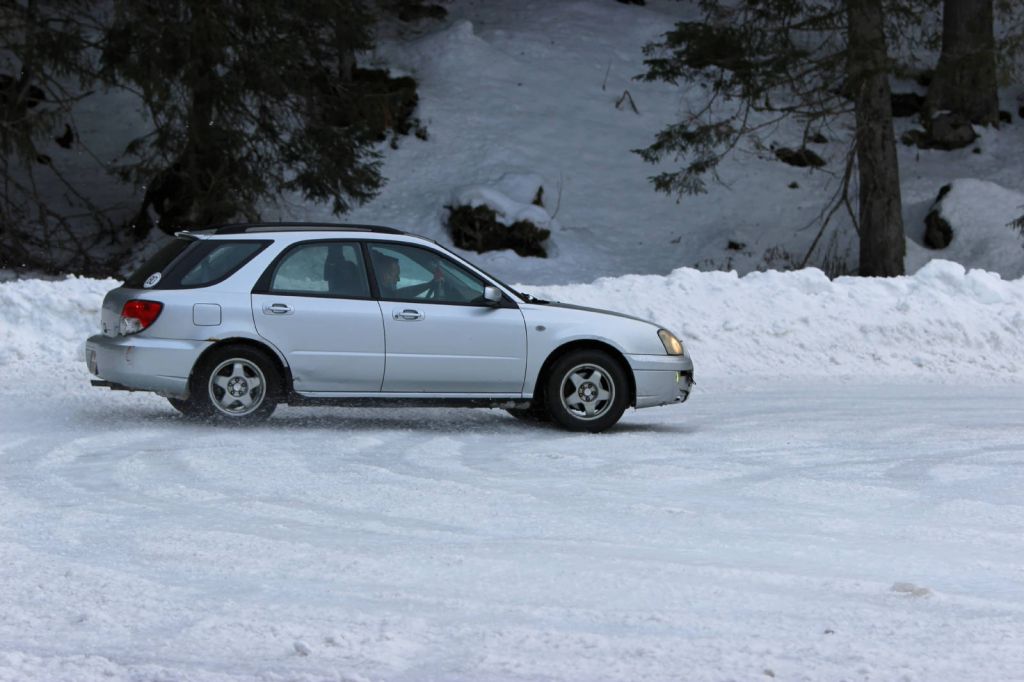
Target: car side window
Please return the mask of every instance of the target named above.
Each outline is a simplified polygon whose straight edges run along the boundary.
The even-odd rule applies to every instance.
[[[284,293],[298,295],[316,295],[349,298],[369,298],[370,294],[366,270],[359,244],[355,242],[316,242],[307,244],[301,244],[289,250],[276,267],[270,282],[269,290],[273,293]]]
[[[486,285],[484,281],[453,262],[431,250],[409,245],[393,243],[370,243],[368,246],[381,299],[403,301],[425,301],[454,304],[480,304],[484,302],[483,293]]]
[[[226,241],[215,245],[196,263],[180,277],[180,287],[199,287],[222,279],[239,267],[262,248],[259,243]]]

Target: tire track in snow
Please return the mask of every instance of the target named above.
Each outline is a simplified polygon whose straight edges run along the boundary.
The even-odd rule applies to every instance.
[[[866,656],[888,661],[899,655],[924,676],[971,675],[934,653],[960,650],[965,636],[980,647],[960,657],[995,680],[1017,663],[1013,657],[989,655],[1021,613],[1019,540],[980,532],[985,524],[1010,529],[1016,521],[1012,507],[977,506],[1020,482],[1021,471],[1006,444],[1014,440],[1012,389],[918,401],[927,388],[896,389],[881,408],[871,387],[793,386],[724,391],[710,381],[692,405],[628,414],[621,430],[598,437],[530,427],[494,411],[290,410],[255,429],[217,429],[176,418],[158,400],[66,401],[58,405],[21,400],[12,440],[4,444],[0,488],[16,490],[5,508],[1,552],[14,561],[0,568],[0,594],[17,614],[0,625],[0,649],[67,655],[88,649],[110,657],[118,671],[157,660],[175,671],[199,671],[206,660],[233,660],[236,679],[268,670],[290,678],[350,669],[379,678],[530,676],[544,669],[571,680],[567,659],[590,680],[616,670],[633,679],[664,679],[684,659],[702,667],[727,658],[737,679],[769,667],[783,672],[789,655],[841,677]],[[912,582],[933,592],[921,600],[890,591],[894,582]],[[72,411],[42,436],[56,409]],[[308,643],[311,655],[297,656],[294,642]],[[968,427],[973,438],[948,440]],[[959,410],[965,399],[979,409]]]

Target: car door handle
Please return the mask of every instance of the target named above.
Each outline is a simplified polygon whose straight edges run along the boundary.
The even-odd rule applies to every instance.
[[[395,309],[393,312],[393,319],[400,321],[416,321],[424,319],[425,315],[416,309]]]
[[[275,303],[262,306],[264,314],[273,315],[288,315],[294,312],[292,306],[282,303]]]

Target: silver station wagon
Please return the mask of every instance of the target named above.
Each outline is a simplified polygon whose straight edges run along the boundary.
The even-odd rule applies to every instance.
[[[628,406],[640,408],[686,401],[693,383],[693,365],[678,337],[658,325],[622,314],[545,301],[517,291],[430,240],[389,228],[355,225],[253,224],[182,233],[103,300],[100,334],[88,338],[85,358],[96,386],[158,393],[184,415],[228,422],[256,421],[268,417],[279,403],[294,405],[341,404],[478,406],[503,408],[523,420],[552,421],[570,430],[599,432],[615,424]]]

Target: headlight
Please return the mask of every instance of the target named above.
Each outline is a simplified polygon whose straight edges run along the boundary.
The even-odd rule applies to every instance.
[[[658,335],[662,342],[667,354],[672,355],[683,355],[685,351],[682,342],[673,334],[667,330],[663,329],[658,331]]]

